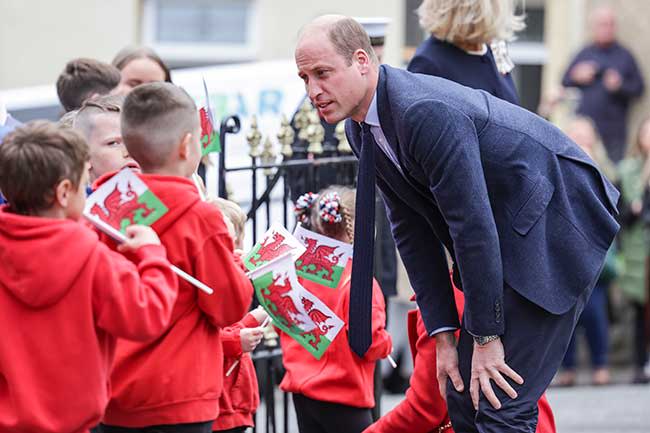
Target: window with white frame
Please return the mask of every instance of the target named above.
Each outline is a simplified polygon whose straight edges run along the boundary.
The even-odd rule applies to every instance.
[[[142,30],[144,44],[151,46],[167,61],[173,64],[219,63],[226,62],[251,60],[255,58],[257,50],[257,41],[255,17],[255,5],[257,0],[144,0]]]

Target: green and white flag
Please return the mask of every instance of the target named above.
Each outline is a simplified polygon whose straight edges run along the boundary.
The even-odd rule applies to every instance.
[[[308,230],[298,225],[294,232],[294,237],[304,245],[306,250],[295,262],[296,271],[299,276],[322,285],[332,288],[337,288],[344,270],[348,261],[352,256],[353,248],[350,244],[333,239]]]
[[[302,286],[298,281],[294,265],[294,260],[290,253],[286,254],[249,274],[254,286],[257,297],[260,303],[272,319],[275,325],[296,341],[317,359],[320,359],[331,343],[344,325],[343,321],[318,298]]]
[[[289,232],[280,224],[274,222],[259,242],[253,246],[252,250],[244,257],[243,261],[245,266],[248,271],[252,271],[272,261],[286,253],[290,252],[294,260],[304,253],[305,247]]]
[[[84,214],[91,220],[97,219],[123,233],[130,224],[151,225],[165,214],[169,209],[149,189],[145,183],[130,169],[125,168],[104,183],[87,198]]]

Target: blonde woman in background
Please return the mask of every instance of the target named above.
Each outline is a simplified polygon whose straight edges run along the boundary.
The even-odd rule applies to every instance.
[[[605,385],[609,383],[610,377],[608,366],[608,336],[609,324],[607,308],[607,298],[609,286],[616,276],[616,269],[614,255],[611,250],[608,254],[605,266],[581,315],[562,363],[563,371],[558,374],[555,384],[559,386],[573,386],[576,382],[576,336],[579,330],[583,330],[590,350],[592,373],[592,385]],[[616,174],[615,167],[609,159],[595,127],[592,121],[588,118],[579,116],[572,120],[566,129],[567,135],[577,143],[596,163],[602,171],[610,180],[615,181]]]
[[[641,123],[638,130],[636,139],[629,152],[629,156],[620,162],[618,173],[621,196],[619,203],[619,208],[621,223],[621,231],[619,235],[619,243],[623,266],[622,273],[618,282],[623,292],[633,308],[635,315],[635,330],[634,334],[635,352],[635,375],[633,379],[633,383],[650,383],[650,378],[644,371],[644,366],[648,360],[647,345],[648,339],[645,320],[645,311],[648,301],[648,296],[646,287],[648,275],[647,263],[648,259],[648,227],[641,217],[643,208],[643,196],[648,187],[650,179],[650,116]]]
[[[514,65],[508,56],[505,42],[513,39],[516,32],[524,28],[523,16],[516,16],[513,0],[424,0],[417,11],[420,19],[420,25],[430,36],[418,48],[407,69],[412,72],[438,76],[472,88],[484,90],[497,97],[518,105],[519,99],[511,74]]]

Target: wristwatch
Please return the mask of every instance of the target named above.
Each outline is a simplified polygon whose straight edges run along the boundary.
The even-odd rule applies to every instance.
[[[500,336],[498,335],[492,335],[488,336],[473,336],[474,342],[480,346],[483,346],[487,344],[500,338]]]

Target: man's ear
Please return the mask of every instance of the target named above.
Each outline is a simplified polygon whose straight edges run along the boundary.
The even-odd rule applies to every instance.
[[[55,204],[57,204],[62,208],[67,208],[70,200],[70,196],[74,191],[74,187],[72,183],[69,179],[64,179],[57,184],[55,188]]]
[[[180,144],[179,149],[179,157],[184,160],[186,160],[189,158],[191,145],[192,141],[192,134],[190,133],[186,133],[183,137]]]
[[[353,55],[353,60],[356,62],[360,72],[363,74],[367,73],[369,71],[371,62],[369,54],[365,50],[361,49],[357,49]]]

